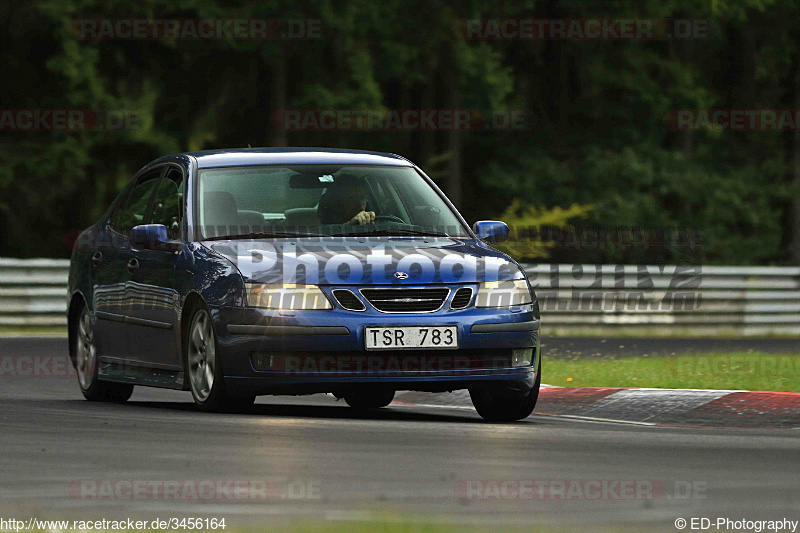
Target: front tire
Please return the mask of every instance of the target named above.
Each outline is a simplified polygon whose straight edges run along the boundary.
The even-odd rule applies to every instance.
[[[196,405],[199,410],[209,412],[233,412],[245,410],[252,406],[255,400],[255,396],[247,396],[239,397],[231,395],[225,389],[221,359],[218,350],[211,316],[205,307],[199,307],[194,310],[184,343],[186,355],[186,370],[189,375],[190,388]]]
[[[73,350],[80,389],[86,400],[93,401],[115,402],[119,403],[127,401],[131,397],[134,385],[109,382],[99,380],[96,348],[94,342],[94,332],[88,308],[84,305],[80,311],[77,321],[74,325],[75,331],[75,343]]]
[[[527,418],[533,411],[537,402],[541,383],[541,360],[540,360],[534,385],[526,395],[522,396],[512,391],[496,388],[492,389],[478,388],[469,390],[470,396],[476,410],[481,417],[490,422],[508,422],[521,420]]]

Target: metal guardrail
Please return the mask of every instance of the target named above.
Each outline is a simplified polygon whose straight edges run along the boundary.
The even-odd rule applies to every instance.
[[[563,335],[620,335],[651,334],[685,336],[721,335],[800,335],[800,267],[740,267],[653,265],[580,265],[537,264],[524,267],[539,297],[544,333]],[[0,327],[65,327],[66,290],[69,260],[0,258]]]
[[[0,258],[0,327],[38,326],[49,327],[66,327],[66,303],[69,260],[49,259],[18,259]]]

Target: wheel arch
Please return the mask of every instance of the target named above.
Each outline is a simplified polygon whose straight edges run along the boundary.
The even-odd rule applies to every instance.
[[[79,291],[75,291],[70,298],[67,314],[68,340],[68,352],[73,368],[76,368],[75,338],[77,334],[76,327],[78,315],[83,307],[89,307],[84,295]]]
[[[190,390],[189,376],[187,361],[186,337],[192,316],[192,311],[198,307],[204,306],[207,307],[207,305],[200,293],[192,290],[187,295],[181,308],[180,323],[180,342],[181,360],[184,376],[182,390]]]

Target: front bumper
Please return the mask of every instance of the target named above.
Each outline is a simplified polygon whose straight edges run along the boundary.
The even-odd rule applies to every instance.
[[[431,313],[383,313],[373,309],[360,312],[348,311],[337,307],[323,311],[283,311],[267,309],[222,307],[211,309],[227,388],[238,394],[300,394],[337,391],[355,384],[372,384],[403,390],[446,391],[472,387],[502,385],[525,393],[534,386],[539,355],[539,322],[531,305],[508,309],[487,309],[441,310]],[[369,326],[457,326],[458,350],[434,350],[420,349],[384,352],[365,350],[365,328]],[[512,367],[511,354],[513,349],[533,349],[531,365]],[[288,358],[295,363],[271,366],[253,362],[281,361]]]

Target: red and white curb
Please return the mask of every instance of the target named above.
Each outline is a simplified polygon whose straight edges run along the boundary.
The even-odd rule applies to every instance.
[[[651,426],[760,428],[800,428],[800,393],[759,391],[689,389],[611,388],[598,387],[582,388],[555,387],[543,385],[534,414],[591,421],[624,423]],[[398,393],[395,403],[425,407],[443,407],[461,409],[471,409],[471,402],[467,391],[457,391],[450,394],[435,394],[411,392]]]

